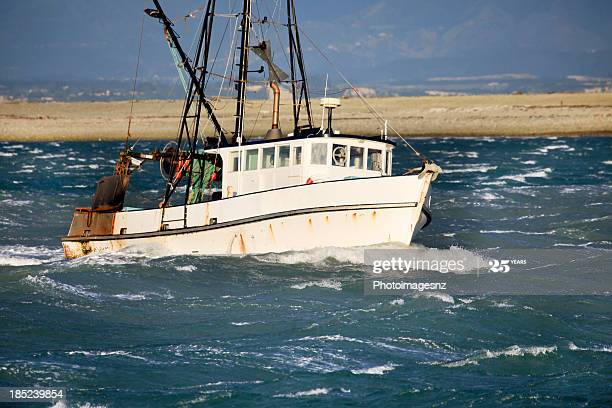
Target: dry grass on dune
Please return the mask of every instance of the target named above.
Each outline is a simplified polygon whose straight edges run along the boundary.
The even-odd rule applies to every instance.
[[[384,116],[395,129],[406,136],[489,136],[506,135],[517,136],[562,134],[573,135],[596,134],[612,134],[612,93],[575,93],[564,94],[491,95],[371,98],[367,102]],[[40,103],[30,102],[18,102],[0,103],[0,140],[40,141],[45,140],[116,140],[125,138],[130,110],[130,101],[115,102]],[[145,100],[135,102],[131,133],[133,138],[152,139],[171,139],[176,136],[183,101]],[[342,99],[343,106],[334,112],[335,128],[342,132],[375,135],[380,133],[379,125],[359,98]],[[255,100],[248,102],[245,129],[247,135],[260,136],[268,129],[271,119],[271,101]],[[216,103],[217,114],[224,126],[233,129],[234,100],[223,100]],[[281,110],[281,127],[287,132],[290,128],[291,114],[287,99],[283,99]],[[315,123],[320,124],[321,111],[317,101],[313,101],[313,114]]]

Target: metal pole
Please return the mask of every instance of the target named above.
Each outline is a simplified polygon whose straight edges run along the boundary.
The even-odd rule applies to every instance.
[[[249,42],[250,34],[251,18],[252,0],[244,0],[242,18],[242,33],[240,51],[239,74],[239,78],[237,84],[238,95],[237,96],[235,126],[233,138],[232,142],[235,144],[236,142],[241,143],[243,136],[243,126],[245,105],[246,87],[248,72]]]

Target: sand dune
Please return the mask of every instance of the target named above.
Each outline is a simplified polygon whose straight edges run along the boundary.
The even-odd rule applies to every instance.
[[[494,95],[373,98],[367,100],[397,131],[406,136],[503,136],[612,134],[612,93],[576,93],[563,94]],[[0,140],[42,141],[47,140],[118,140],[126,138],[130,101],[116,102],[43,103],[31,102],[14,102],[0,103]],[[177,134],[182,101],[145,100],[135,102],[131,133],[133,138],[152,139],[173,139]],[[342,99],[343,106],[335,112],[335,128],[343,132],[375,135],[380,134],[380,125],[369,113],[367,108],[358,98]],[[263,135],[271,123],[271,102],[262,100],[248,101],[245,131],[248,136],[255,137]],[[221,100],[215,104],[221,123],[230,131],[233,127],[234,104],[232,100]],[[281,126],[287,134],[290,129],[290,106],[285,102],[281,108]],[[321,123],[321,111],[317,101],[313,101],[313,115],[316,125]]]

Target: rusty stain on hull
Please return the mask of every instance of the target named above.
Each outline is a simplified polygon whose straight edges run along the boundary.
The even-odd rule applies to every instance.
[[[64,256],[68,259],[73,259],[85,256],[95,251],[94,249],[89,241],[83,241],[81,242],[76,242],[71,245],[71,243],[63,243]]]
[[[239,242],[240,247],[240,251],[242,254],[246,254],[246,246],[244,241],[243,236],[244,235],[240,234],[240,244]]]
[[[269,234],[270,232],[270,237],[273,243],[276,243],[276,239],[272,225],[273,224],[269,224],[268,226]]]

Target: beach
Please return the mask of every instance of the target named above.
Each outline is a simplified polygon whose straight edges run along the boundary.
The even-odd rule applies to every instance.
[[[463,136],[612,135],[612,93],[554,93],[546,94],[443,96],[367,98],[367,103],[388,121],[389,125],[405,136]],[[122,140],[126,137],[131,107],[131,101],[109,102],[0,102],[0,141],[49,141]],[[132,139],[153,140],[172,140],[177,135],[183,100],[135,100],[133,107],[133,116],[130,133]],[[370,135],[379,135],[382,127],[369,111],[369,107],[357,98],[343,98],[341,107],[334,111],[334,128],[346,134],[354,133]],[[271,100],[249,100],[246,108],[245,134],[250,138],[262,136],[271,125]],[[229,134],[233,129],[234,101],[230,99],[214,101],[217,115]],[[292,127],[290,101],[285,95],[281,104],[281,127],[287,134]],[[312,100],[314,126],[321,125],[321,109],[317,100]]]

